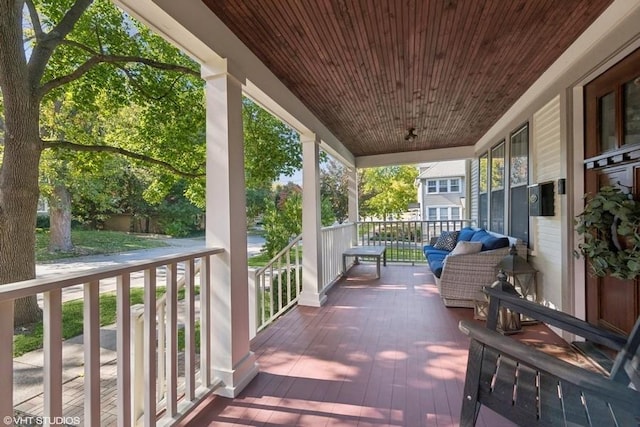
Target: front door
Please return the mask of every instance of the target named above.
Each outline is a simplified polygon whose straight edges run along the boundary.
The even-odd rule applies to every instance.
[[[585,110],[586,114],[585,145],[585,187],[587,193],[594,194],[602,187],[609,185],[616,186],[632,194],[636,200],[640,199],[640,49],[630,55],[585,87]],[[587,299],[587,320],[591,323],[620,332],[629,333],[635,321],[640,315],[640,279],[630,280],[621,280],[611,277],[594,277],[587,275],[586,291]]]

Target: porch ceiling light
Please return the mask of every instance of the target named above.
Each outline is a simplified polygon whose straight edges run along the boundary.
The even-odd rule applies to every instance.
[[[415,129],[416,128],[412,127],[408,129],[407,134],[404,139],[409,142],[413,142],[417,136],[416,132],[415,134]]]

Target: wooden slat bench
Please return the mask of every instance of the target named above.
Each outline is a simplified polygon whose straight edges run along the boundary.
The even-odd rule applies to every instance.
[[[344,251],[342,255],[343,267],[343,274],[346,275],[346,257],[355,257],[355,263],[358,264],[358,257],[371,257],[376,259],[376,270],[377,274],[376,278],[380,278],[380,262],[382,257],[384,267],[386,264],[386,246],[355,246],[357,247],[352,247]]]
[[[597,426],[639,426],[640,420],[640,318],[628,338],[596,327],[569,315],[494,289],[486,288],[490,301],[487,327],[464,321],[460,323],[460,329],[471,338],[467,370],[460,421],[460,426],[475,426],[481,404],[521,426],[557,426],[574,425]],[[603,375],[563,361],[495,331],[500,305],[585,338],[593,343],[610,348],[618,352],[609,375]]]

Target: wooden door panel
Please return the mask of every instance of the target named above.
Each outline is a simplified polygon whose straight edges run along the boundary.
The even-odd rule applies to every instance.
[[[598,290],[599,312],[597,325],[628,334],[637,317],[636,298],[633,297],[635,293],[636,285],[635,280],[628,280],[624,281],[611,277],[606,277],[598,279]]]
[[[611,277],[595,277],[588,274],[586,283],[587,295],[587,320],[591,323],[622,333],[629,333],[635,321],[640,314],[640,296],[638,290],[639,280],[622,280]],[[586,192],[592,194],[596,193],[601,187],[609,185],[630,189],[633,194],[637,194],[638,184],[640,180],[640,163],[605,168],[598,170],[588,170],[585,176]]]

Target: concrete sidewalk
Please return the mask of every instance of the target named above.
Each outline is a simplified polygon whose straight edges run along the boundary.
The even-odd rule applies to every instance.
[[[80,271],[138,261],[147,260],[163,256],[194,250],[205,247],[205,238],[191,239],[172,239],[165,239],[168,246],[134,251],[116,254],[87,256],[62,260],[52,263],[36,265],[37,277],[72,271]],[[16,417],[41,416],[43,412],[44,399],[43,392],[43,378],[44,350],[40,349],[23,355],[14,359],[14,407],[16,411]],[[63,341],[63,389],[64,417],[81,421],[76,425],[83,426],[84,394],[84,356],[83,335]],[[100,338],[101,350],[101,370],[102,410],[101,425],[115,425],[117,412],[116,401],[116,377],[117,373],[116,332],[115,324],[101,328]],[[264,243],[264,238],[257,236],[248,236],[247,251],[249,256],[259,253]],[[63,301],[68,301],[84,297],[82,286],[68,287],[63,292]],[[115,291],[115,280],[101,282],[101,292]],[[142,286],[142,281],[132,279],[132,286]],[[196,295],[196,310],[199,311],[199,301]],[[33,422],[20,425],[37,425]]]

